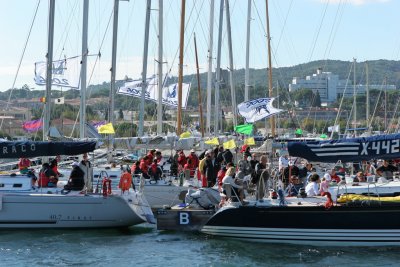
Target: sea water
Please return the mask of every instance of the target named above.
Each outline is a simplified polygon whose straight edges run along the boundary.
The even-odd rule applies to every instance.
[[[0,266],[110,266],[114,267],[127,266],[246,266],[389,266],[398,266],[400,261],[400,247],[382,247],[378,248],[352,247],[318,247],[291,245],[268,244],[242,241],[213,237],[197,233],[187,233],[164,231],[157,231],[154,225],[145,224],[122,230],[115,229],[89,230],[0,230]]]

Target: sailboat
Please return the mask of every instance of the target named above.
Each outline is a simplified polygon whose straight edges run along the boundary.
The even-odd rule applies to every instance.
[[[34,174],[30,173],[26,175],[0,175],[0,181],[1,203],[0,228],[89,228],[112,227],[126,227],[144,222],[154,222],[153,214],[141,190],[137,192],[129,191],[124,195],[120,194],[116,195],[104,187],[102,191],[97,193],[74,191],[66,191],[59,187],[36,187]],[[1,151],[0,158],[43,157],[62,155],[77,155],[93,151],[96,147],[96,142],[51,142],[47,141],[39,142],[22,141],[18,142],[11,142],[5,141],[0,143]],[[52,64],[47,64],[46,81],[46,98],[43,135],[45,140],[49,129],[50,113],[50,96],[52,81]],[[52,62],[55,0],[51,0],[49,10],[49,23],[48,62]],[[84,11],[87,17],[88,0],[84,0]]]

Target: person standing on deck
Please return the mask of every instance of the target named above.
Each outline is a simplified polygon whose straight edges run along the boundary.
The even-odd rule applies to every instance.
[[[215,185],[217,177],[217,174],[220,168],[220,166],[214,156],[214,152],[212,151],[210,151],[207,155],[207,159],[206,159],[204,168],[203,170],[205,174],[207,181],[207,187],[212,187]]]
[[[83,153],[83,158],[81,162],[80,161],[79,166],[84,173],[84,177],[85,187],[87,192],[92,192],[93,190],[93,167],[90,161],[89,160],[88,155],[86,152],[84,155]]]

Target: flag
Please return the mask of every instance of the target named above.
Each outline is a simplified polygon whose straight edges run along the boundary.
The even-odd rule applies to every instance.
[[[40,119],[36,120],[35,120],[24,122],[22,126],[23,129],[28,132],[33,132],[37,131],[43,127],[43,121]]]
[[[46,102],[46,98],[45,97],[41,97],[40,99],[39,97],[39,102],[44,103]]]
[[[297,130],[296,128],[295,134],[298,135],[302,135],[303,133],[302,129],[298,128]]]
[[[97,129],[101,126],[106,124],[108,122],[104,121],[99,121],[101,122],[93,123],[92,126]]]
[[[60,97],[62,98],[57,98],[54,100],[55,104],[64,104],[64,97]]]
[[[321,133],[320,138],[325,139],[329,137],[325,134],[322,134]]]
[[[178,83],[175,83],[163,88],[162,91],[162,103],[169,106],[176,107],[178,106]],[[190,83],[182,83],[182,109],[186,109],[188,99],[191,85]]]
[[[253,129],[253,125],[251,124],[246,124],[242,125],[238,125],[235,127],[235,131],[238,133],[241,133],[246,135],[250,135],[252,133]]]
[[[162,104],[174,107],[178,107],[178,85],[179,84],[175,83],[168,86],[164,86],[162,90]],[[118,88],[117,94],[121,94],[136,97],[141,98],[142,89],[143,83],[141,79],[127,82],[122,87]],[[147,86],[145,92],[145,99],[150,100],[156,102],[158,101],[158,75],[154,75],[146,79]],[[186,109],[188,99],[191,85],[190,83],[182,83],[182,109]]]
[[[338,125],[340,124],[328,127],[328,132],[339,132],[340,130],[340,125]]]
[[[180,139],[185,138],[187,138],[191,136],[191,133],[189,131],[185,131],[187,132],[182,132],[184,133],[180,134]]]
[[[52,62],[52,85],[57,86],[68,87],[78,89],[79,87],[81,67],[81,58],[77,56],[78,57],[66,58],[68,59],[57,60]],[[34,80],[37,85],[46,85],[47,62],[42,61],[40,62],[35,62],[35,75]]]
[[[98,128],[98,133],[103,134],[115,134],[115,133],[112,123],[108,123],[103,125]]]
[[[238,111],[240,115],[244,117],[247,123],[252,123],[254,122],[273,115],[282,112],[283,110],[275,108],[272,106],[272,102],[273,102],[275,98],[261,98],[253,100],[252,100],[240,103],[238,106]]]
[[[217,137],[216,137],[214,138],[213,138],[209,140],[205,141],[205,144],[212,145],[219,145],[219,141]]]
[[[244,144],[247,145],[255,145],[255,142],[254,137],[249,137],[251,138],[244,139]]]
[[[223,143],[223,148],[226,149],[232,149],[236,148],[236,144],[234,140],[235,139],[232,139],[228,141]]]

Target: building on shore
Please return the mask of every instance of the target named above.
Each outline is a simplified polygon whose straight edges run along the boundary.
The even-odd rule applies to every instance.
[[[330,72],[322,72],[322,68],[318,68],[317,71],[318,72],[304,78],[294,77],[291,84],[289,84],[289,91],[293,92],[300,89],[309,89],[313,91],[313,93],[319,93],[322,102],[327,103],[331,103],[336,101],[343,96],[350,97],[354,95],[354,86],[352,81],[348,80],[340,80],[338,75],[334,74]],[[392,91],[396,90],[396,85],[372,85],[374,84],[368,86],[369,90],[385,90]],[[367,85],[357,84],[356,83],[355,92],[358,95],[364,95],[367,90]]]

